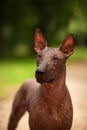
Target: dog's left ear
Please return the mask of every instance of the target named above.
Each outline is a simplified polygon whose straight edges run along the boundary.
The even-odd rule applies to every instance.
[[[34,48],[37,53],[38,53],[42,50],[47,46],[47,43],[43,35],[40,30],[40,29],[37,28],[35,31],[34,42]]]
[[[72,34],[70,34],[64,41],[60,47],[59,49],[67,56],[65,57],[68,57],[73,53],[74,49],[74,35]]]

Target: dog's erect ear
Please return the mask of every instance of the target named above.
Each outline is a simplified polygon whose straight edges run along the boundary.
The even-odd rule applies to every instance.
[[[59,49],[67,56],[65,57],[68,57],[73,53],[74,49],[74,35],[72,34],[70,34],[64,41],[60,47]]]
[[[34,42],[34,48],[37,53],[38,53],[42,50],[47,46],[47,43],[43,35],[40,30],[40,29],[37,28],[35,31]]]

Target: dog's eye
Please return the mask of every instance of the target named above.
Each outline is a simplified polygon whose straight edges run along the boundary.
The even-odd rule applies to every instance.
[[[54,56],[56,57],[53,57],[53,61],[58,61],[58,57]]]

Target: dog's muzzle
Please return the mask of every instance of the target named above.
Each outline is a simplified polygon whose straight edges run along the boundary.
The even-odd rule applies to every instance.
[[[40,84],[46,83],[53,82],[55,79],[50,76],[51,75],[47,76],[47,73],[45,69],[40,69],[42,68],[38,67],[35,74],[37,82],[42,83]]]

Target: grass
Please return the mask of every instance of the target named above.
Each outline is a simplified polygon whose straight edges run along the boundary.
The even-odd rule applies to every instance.
[[[27,59],[25,60],[6,60],[0,61],[0,98],[5,97],[6,97],[6,95],[10,94],[9,91],[9,90],[13,89],[17,89],[26,79],[30,78],[34,78],[36,65],[35,59]],[[68,63],[73,62],[80,61],[82,62],[83,60],[87,60],[87,48],[75,48],[74,54],[68,59]]]
[[[29,78],[33,78],[34,76],[34,72],[36,67],[35,60],[33,59],[28,59],[26,60],[4,60],[1,62],[0,63],[0,97],[3,97],[7,95],[9,89],[14,88],[14,89],[20,86],[23,81]]]

